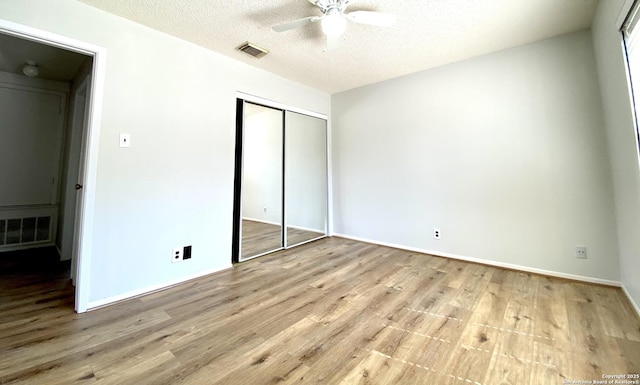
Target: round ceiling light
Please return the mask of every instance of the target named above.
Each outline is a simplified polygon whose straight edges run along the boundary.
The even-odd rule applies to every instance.
[[[39,74],[39,70],[35,61],[30,60],[29,59],[23,67],[23,72],[25,76],[30,77],[35,77]]]
[[[345,32],[347,24],[347,20],[343,15],[338,12],[333,12],[322,18],[321,25],[323,31],[325,35],[334,37],[341,36]]]

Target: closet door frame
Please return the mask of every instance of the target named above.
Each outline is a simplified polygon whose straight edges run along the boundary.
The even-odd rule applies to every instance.
[[[232,244],[232,263],[244,262],[276,251],[287,249],[286,221],[285,172],[286,153],[285,155],[286,139],[285,112],[293,112],[325,120],[327,124],[325,133],[326,137],[326,164],[327,168],[325,196],[327,200],[325,218],[325,235],[290,247],[294,247],[328,236],[329,232],[329,161],[329,146],[328,119],[327,115],[287,105],[242,92],[236,92],[236,111],[235,140],[236,138],[234,173],[234,192],[233,215]],[[244,106],[246,102],[282,111],[283,117],[282,130],[283,140],[282,153],[283,151],[282,164],[283,168],[282,189],[282,247],[278,249],[241,259],[242,247],[242,184],[243,172]]]
[[[284,177],[284,168],[285,164],[284,153],[285,146],[284,141],[284,128],[285,110],[260,103],[238,98],[236,103],[236,152],[234,178],[234,227],[233,232],[234,236],[232,249],[233,253],[232,262],[243,262],[269,254],[286,248],[285,214]],[[244,214],[243,209],[244,195],[242,185],[244,180],[245,168],[245,163],[244,150],[246,146],[245,107],[248,104],[276,111],[280,114],[280,136],[281,140],[280,153],[280,160],[279,164],[280,168],[281,182],[279,187],[280,193],[280,246],[271,248],[247,257],[242,258],[242,250],[243,226]]]

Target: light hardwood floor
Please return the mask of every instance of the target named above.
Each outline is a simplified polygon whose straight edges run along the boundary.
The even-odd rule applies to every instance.
[[[241,254],[243,259],[258,255],[267,252],[280,249],[282,246],[282,226],[270,224],[266,223],[244,219],[242,221],[242,243]],[[291,227],[287,227],[287,243],[291,246],[321,237],[325,234],[322,233],[298,229]]]
[[[0,384],[155,384],[458,384],[492,385],[501,384],[561,384],[576,380],[602,380],[602,374],[640,373],[640,321],[620,289],[500,269],[335,238],[328,238],[237,265],[232,269],[189,282],[170,289],[83,314],[75,314],[71,309],[72,292],[64,279],[33,274],[3,273],[0,288]]]
[[[256,221],[242,219],[242,228],[241,251],[242,258],[246,258],[264,253],[269,251],[276,250],[282,247],[282,227],[280,226]]]

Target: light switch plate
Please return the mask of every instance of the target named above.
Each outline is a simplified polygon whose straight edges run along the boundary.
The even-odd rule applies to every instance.
[[[126,133],[121,133],[119,139],[119,146],[124,148],[129,147],[130,147],[131,135]]]

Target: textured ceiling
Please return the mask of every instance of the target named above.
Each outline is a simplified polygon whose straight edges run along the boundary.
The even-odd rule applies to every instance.
[[[596,0],[353,0],[347,11],[371,10],[398,15],[396,25],[385,28],[349,23],[341,48],[324,53],[325,42],[318,23],[282,33],[273,32],[270,27],[283,22],[320,14],[318,8],[304,0],[77,0],[95,7],[189,41],[260,68],[329,93],[338,92],[558,35],[589,28],[597,5]],[[263,59],[256,59],[234,49],[247,40],[270,51]]]

